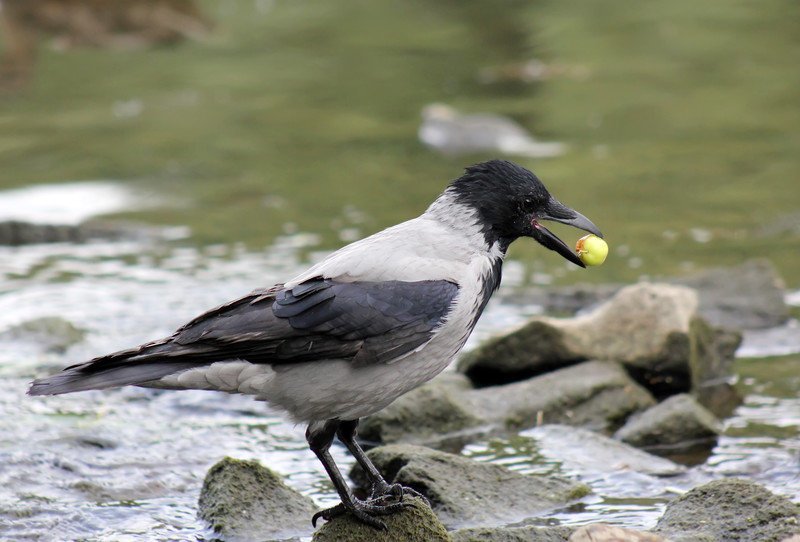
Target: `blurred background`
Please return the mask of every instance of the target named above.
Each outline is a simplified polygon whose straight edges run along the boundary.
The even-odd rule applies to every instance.
[[[508,118],[540,140],[566,144],[563,154],[548,158],[511,157],[536,172],[559,198],[592,218],[606,233],[613,253],[605,267],[571,275],[565,261],[520,242],[510,255],[556,280],[629,281],[644,276],[669,276],[712,265],[735,264],[748,257],[769,256],[792,286],[800,286],[800,152],[798,7],[789,1],[644,3],[620,0],[595,6],[577,2],[352,2],[206,1],[93,2],[86,0],[17,2],[3,1],[3,36],[6,93],[0,105],[0,188],[11,188],[68,181],[109,180],[148,198],[117,208],[116,215],[152,225],[189,225],[192,245],[241,242],[258,251],[288,229],[319,235],[319,248],[328,249],[418,214],[465,165],[502,154],[496,150],[441,153],[417,138],[425,106],[441,102],[463,113],[488,113]],[[76,6],[118,5],[112,21],[75,16]]]
[[[156,530],[164,540],[199,532],[193,509],[205,467],[225,453],[259,457],[288,476],[290,483],[324,504],[334,497],[321,470],[305,453],[302,435],[276,417],[266,421],[249,401],[184,394],[159,395],[156,408],[143,405],[144,390],[125,390],[115,396],[90,394],[33,402],[22,397],[26,381],[35,374],[162,335],[200,311],[255,288],[281,281],[330,250],[418,214],[470,163],[505,156],[533,170],[560,200],[591,218],[604,232],[612,250],[604,267],[583,271],[532,243],[518,242],[510,251],[503,290],[682,276],[759,257],[768,258],[783,277],[795,317],[800,297],[800,7],[791,0],[740,1],[493,1],[147,0],[2,0],[0,15],[0,334],[5,345],[0,353],[2,436],[0,519],[34,540],[53,528],[111,539],[121,531],[143,541]],[[773,389],[776,409],[752,413],[760,428],[778,413],[783,421],[765,432],[777,439],[798,437],[796,390],[798,357],[779,368],[780,382],[765,384],[755,372],[749,385]],[[663,500],[599,503],[593,512],[632,525],[650,526]],[[493,305],[475,340],[539,311],[538,307]],[[110,434],[109,456],[87,463],[82,450],[105,450],[106,443],[84,438],[95,430]],[[73,475],[58,466],[55,456],[72,458]],[[151,482],[130,487],[144,470]],[[568,245],[576,231],[559,230]],[[182,424],[171,421],[175,413],[189,415]],[[208,442],[211,424],[221,442]],[[23,508],[27,519],[13,523]]]

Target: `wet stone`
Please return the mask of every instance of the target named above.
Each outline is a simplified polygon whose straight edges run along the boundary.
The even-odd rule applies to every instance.
[[[413,504],[401,511],[380,518],[387,526],[387,530],[380,530],[360,522],[348,515],[339,516],[323,524],[314,534],[312,542],[451,542],[451,537],[444,526],[427,504],[419,498],[406,496],[403,500]]]
[[[613,430],[619,427],[627,417],[654,405],[656,401],[647,391],[632,380],[619,363],[592,361],[569,367],[520,382],[499,386],[483,388],[464,394],[464,400],[479,417],[487,422],[508,429],[517,429],[531,427],[544,423],[561,423],[584,426],[597,430]]]
[[[359,435],[367,441],[386,444],[400,441],[425,444],[448,450],[458,450],[466,441],[491,434],[499,434],[544,423],[567,423],[610,432],[619,428],[631,414],[647,409],[656,403],[650,393],[631,379],[620,364],[609,362],[587,362],[519,382],[471,390],[459,383],[434,381],[419,388],[400,398],[381,412],[367,418],[359,429]]]
[[[522,435],[535,438],[540,449],[548,455],[562,459],[564,463],[584,470],[596,472],[619,472],[626,471],[656,476],[673,476],[685,473],[686,468],[667,459],[658,457],[611,438],[585,429],[556,424],[546,425],[525,431]]]
[[[444,524],[450,528],[480,525],[495,525],[516,522],[566,504],[586,495],[590,491],[587,486],[560,478],[547,476],[528,476],[516,473],[496,464],[479,462],[462,456],[413,445],[388,445],[369,450],[368,455],[389,483],[398,483],[413,488],[428,498],[434,511]],[[367,485],[363,472],[357,468],[350,474],[355,482],[362,487]]]
[[[469,376],[477,386],[512,381],[583,360],[618,361],[637,369],[665,373],[683,374],[688,381],[688,361],[690,350],[689,328],[691,320],[696,314],[698,302],[696,293],[688,288],[663,284],[640,283],[623,288],[612,298],[588,314],[566,319],[538,317],[513,332],[491,339],[459,360],[458,369]]]
[[[199,517],[211,525],[214,531],[231,540],[250,540],[283,539],[299,536],[308,536],[311,531],[311,519],[317,508],[311,499],[286,486],[281,477],[254,460],[246,461],[226,457],[210,468],[205,478],[199,500]]]
[[[443,444],[460,433],[472,433],[468,430],[479,427],[486,422],[476,416],[462,399],[463,391],[472,388],[467,378],[453,372],[445,378],[438,377],[431,382],[414,390],[399,398],[387,408],[362,420],[358,430],[359,437],[369,443],[384,444],[402,441],[408,443],[436,445]]]
[[[735,478],[714,481],[693,489],[668,504],[654,531],[669,538],[672,542],[781,542],[794,535],[800,535],[800,504],[791,502],[788,498],[776,495],[755,482]]]
[[[718,419],[688,394],[680,394],[669,398],[655,406],[633,417],[615,434],[615,438],[633,446],[644,449],[654,454],[671,456],[680,453],[688,453],[699,450],[710,450],[716,443],[721,427]]]

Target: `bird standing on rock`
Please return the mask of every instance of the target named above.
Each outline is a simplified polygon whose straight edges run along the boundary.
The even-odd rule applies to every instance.
[[[355,439],[359,419],[383,409],[398,397],[424,383],[443,371],[463,346],[491,296],[500,284],[502,262],[509,245],[519,237],[530,237],[579,266],[585,267],[574,251],[540,223],[545,220],[561,222],[603,237],[589,219],[557,201],[533,173],[509,161],[494,160],[471,166],[442,193],[422,215],[344,247],[286,283],[259,290],[200,315],[176,331],[172,336],[74,365],[53,376],[33,381],[29,395],[49,395],[130,385],[155,388],[214,390],[252,395],[285,412],[295,421],[306,423],[307,444],[323,464],[340,497],[341,504],[314,514],[313,522],[347,513],[376,528],[386,528],[378,516],[394,513],[404,507],[403,494],[416,491],[386,482]],[[371,479],[369,499],[356,499],[328,451],[337,436]]]

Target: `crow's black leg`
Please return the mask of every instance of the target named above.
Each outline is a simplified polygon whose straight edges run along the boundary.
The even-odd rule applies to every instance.
[[[407,494],[418,497],[429,504],[427,498],[412,488],[405,487],[400,484],[388,484],[356,440],[358,420],[341,421],[337,430],[337,435],[340,440],[348,449],[365,472],[370,484],[370,500],[383,499],[387,497],[393,497],[402,502],[403,495]]]
[[[332,458],[329,450],[340,424],[339,420],[329,420],[322,423],[311,423],[306,432],[306,438],[310,448],[320,460],[324,467],[340,497],[342,502],[334,507],[317,512],[312,518],[312,525],[316,526],[316,521],[321,518],[327,521],[339,515],[350,514],[362,522],[379,529],[387,529],[386,523],[372,516],[392,514],[402,509],[406,503],[399,502],[388,504],[376,504],[359,500],[355,498],[347,483]]]

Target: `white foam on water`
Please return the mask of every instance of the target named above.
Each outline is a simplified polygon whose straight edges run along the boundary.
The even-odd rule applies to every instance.
[[[143,199],[123,185],[109,181],[83,181],[31,186],[12,190],[0,191],[0,222],[13,220],[45,224],[73,225],[78,224],[91,217],[139,208],[143,205]]]

